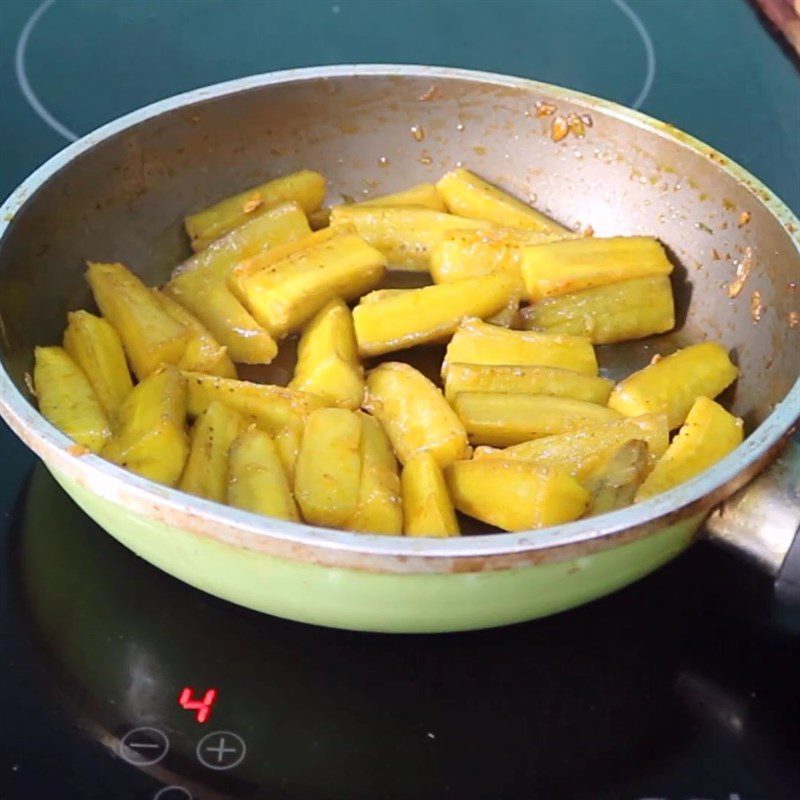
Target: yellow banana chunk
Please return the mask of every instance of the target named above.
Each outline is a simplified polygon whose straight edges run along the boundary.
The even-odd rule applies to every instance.
[[[429,452],[419,452],[410,458],[403,469],[401,478],[404,522],[403,531],[405,535],[417,537],[447,537],[460,535],[460,530],[446,484],[440,467]]]
[[[291,256],[303,260],[310,249],[318,249],[327,244],[337,241],[346,233],[355,233],[355,227],[347,225],[336,229],[326,228],[315,231],[304,237],[288,241],[238,262],[227,274],[227,283],[228,287],[237,299],[247,305],[247,293],[244,285],[248,279],[257,273],[274,271],[275,265],[283,262]]]
[[[447,233],[431,250],[430,261],[430,272],[435,283],[445,283],[469,277],[475,277],[496,272],[506,272],[515,276],[522,296],[527,300],[528,296],[521,273],[523,246],[548,243],[579,236],[568,232],[548,233],[526,229],[519,229],[498,227],[472,230],[458,230]]]
[[[100,403],[110,420],[114,420],[118,407],[133,387],[131,377],[120,338],[112,326],[104,319],[82,310],[68,313],[68,324],[63,336],[63,348],[86,375]]]
[[[277,353],[277,346],[268,332],[258,324],[228,289],[227,277],[235,265],[266,250],[308,237],[311,232],[306,216],[296,203],[286,203],[272,209],[237,228],[214,242],[178,267],[164,291],[191,312],[228,351],[229,356],[236,362],[251,364],[266,364],[271,362]]]
[[[437,387],[423,375],[408,364],[397,362],[384,362],[368,374],[365,408],[380,421],[389,437],[398,460],[404,465],[415,453],[422,451],[430,452],[440,466],[444,466],[456,460],[468,457],[470,452],[464,427]]]
[[[227,496],[228,476],[228,456],[231,445],[249,425],[248,420],[232,408],[218,401],[213,401],[196,420],[191,432],[189,457],[179,483],[181,490],[218,502],[223,502]]]
[[[614,453],[586,486],[591,495],[590,506],[586,512],[586,516],[594,516],[631,505],[638,489],[646,477],[649,469],[649,456],[647,444],[641,440],[629,440]]]
[[[485,320],[490,324],[507,328],[515,328],[519,327],[520,317],[520,309],[521,293],[515,288],[509,295],[505,305],[496,313]]]
[[[373,198],[354,204],[359,207],[368,206],[413,206],[426,207],[438,211],[445,212],[447,208],[443,199],[434,185],[429,183],[422,183],[404,190],[394,193]]]
[[[641,501],[679,485],[709,468],[740,445],[743,440],[743,421],[725,410],[722,406],[705,396],[699,396],[692,406],[683,425],[636,494],[636,502]]]
[[[323,405],[323,401],[316,396],[282,387],[221,378],[200,373],[186,373],[188,393],[188,414],[197,417],[215,400],[222,402],[244,415],[252,417],[256,423],[274,438],[288,477],[292,478],[305,420],[310,413]]]
[[[242,294],[246,306],[258,322],[268,329],[273,336],[280,338],[299,327],[335,297],[354,298],[372,288],[380,281],[385,269],[385,259],[380,252],[366,243],[361,237],[345,227],[325,229],[314,234],[306,240],[307,244],[282,257],[284,250],[278,247],[278,256],[267,253],[238,265],[229,276],[229,287]]]
[[[619,413],[604,406],[568,397],[486,392],[465,392],[455,396],[453,407],[467,432],[470,443],[505,447],[541,437],[558,434],[619,418]]]
[[[282,204],[291,201],[295,202],[307,213],[315,211],[322,203],[326,189],[324,176],[309,170],[304,170],[274,179],[227,198],[199,212],[185,217],[185,226],[193,250],[198,251],[208,246],[215,240],[232,230]]]
[[[442,368],[442,375],[446,378],[449,363],[463,363],[493,365],[546,366],[572,370],[588,375],[596,376],[598,372],[597,360],[591,342],[584,337],[523,331],[514,331],[485,323],[475,319],[463,321],[448,345]]]
[[[382,289],[374,290],[362,296],[359,300],[359,304],[375,303],[383,301],[393,297],[398,297],[410,291],[414,291],[414,288],[393,288],[391,289]]]
[[[397,463],[387,436],[379,422],[369,415],[359,411],[355,412],[362,422],[361,441],[361,450],[362,468],[358,504],[354,514],[343,526],[350,531],[388,535],[401,535],[403,531],[403,510],[400,492],[400,480],[397,469]]]
[[[451,404],[460,392],[491,392],[546,395],[569,397],[593,403],[606,404],[614,384],[611,380],[555,367],[468,364],[451,362],[448,366],[445,382],[445,396]]]
[[[319,311],[306,325],[299,342],[296,366],[290,388],[311,393],[321,397],[327,404],[353,410],[360,407],[363,400],[365,386],[362,366],[359,360],[351,312],[341,299],[335,298]]]
[[[307,420],[297,460],[294,484],[295,497],[306,521],[310,524],[331,527],[340,527],[352,517],[358,507],[362,468],[361,446],[362,426],[360,418],[353,412],[346,409],[324,408],[311,413]]]
[[[267,432],[251,426],[235,440],[230,447],[228,461],[227,504],[248,511],[279,519],[299,521],[299,515],[291,488],[274,442]]]
[[[663,455],[669,444],[669,430],[665,414],[645,414],[645,415],[602,422],[562,434],[552,435],[518,444],[501,450],[487,447],[478,447],[475,452],[475,459],[496,458],[503,460],[523,460],[547,467],[563,469],[582,483],[590,479],[627,440],[642,440],[648,445],[649,469]]]
[[[579,518],[588,508],[590,495],[578,482],[564,471],[549,469],[528,462],[497,459],[485,459],[476,461],[458,461],[446,469],[445,475],[454,506],[463,513],[507,531],[529,530],[565,523]]]
[[[234,365],[227,353],[227,349],[218,343],[198,319],[171,297],[156,289],[151,289],[162,309],[173,319],[189,331],[191,336],[184,353],[177,366],[186,371],[206,373],[228,378],[235,378],[237,373]]]
[[[231,269],[240,262],[272,248],[306,238],[312,233],[306,216],[301,207],[295,202],[288,202],[274,207],[231,231],[185,261],[174,270],[172,278],[198,270],[207,271],[222,279],[226,279]]]
[[[372,206],[351,205],[334,207],[331,214],[331,226],[349,223],[353,224],[364,239],[386,256],[390,268],[413,271],[428,271],[431,250],[449,232],[455,230],[486,227],[485,223],[441,212],[428,208],[391,206]]]
[[[225,279],[208,270],[197,270],[177,275],[167,285],[163,291],[196,316],[219,342],[225,346],[230,356],[235,362],[247,364],[268,364],[276,357],[279,348],[270,333],[258,323],[229,290]]]
[[[667,275],[672,272],[672,267],[660,243],[654,238],[638,236],[605,238],[587,237],[525,247],[522,259],[521,271],[530,299],[534,301],[547,297],[553,297],[635,278],[656,275]]]
[[[136,377],[141,381],[163,364],[177,364],[183,356],[190,338],[190,332],[165,312],[147,287],[122,264],[89,262],[87,278],[98,306],[106,319],[115,329],[119,335]]]
[[[353,317],[359,353],[364,357],[382,354],[429,342],[439,341],[451,335],[465,317],[481,317],[493,315],[506,304],[513,289],[513,280],[501,273],[464,280],[448,284],[436,285],[403,291],[376,301],[367,300],[354,308]]]
[[[80,445],[97,454],[111,437],[111,429],[108,417],[87,376],[62,347],[35,347],[34,385],[40,412],[49,422]]]
[[[459,168],[448,173],[439,180],[436,187],[452,213],[474,219],[511,227],[532,229],[538,231],[555,232],[569,232],[565,228],[540,212],[465,169]]]
[[[719,343],[705,342],[684,348],[651,364],[617,384],[611,394],[608,406],[628,416],[635,416],[651,412],[667,414],[670,430],[679,427],[684,421],[696,399],[701,396],[714,398],[735,381],[739,371],[731,362],[727,352]]]
[[[173,366],[164,366],[137,384],[121,404],[118,411],[118,428],[115,436],[102,451],[103,457],[149,479],[171,486],[178,483],[190,448],[185,430],[186,410],[186,382],[180,371]]]
[[[523,311],[523,327],[550,332],[586,336],[595,344],[605,344],[637,339],[671,330],[675,324],[673,295],[669,276],[656,275],[600,286],[569,294],[540,300]]]

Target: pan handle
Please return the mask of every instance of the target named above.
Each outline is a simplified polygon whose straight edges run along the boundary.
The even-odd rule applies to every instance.
[[[710,539],[747,557],[775,578],[776,601],[781,605],[800,607],[800,501],[800,444],[790,440],[779,457],[752,481],[714,510],[706,523],[706,531]]]

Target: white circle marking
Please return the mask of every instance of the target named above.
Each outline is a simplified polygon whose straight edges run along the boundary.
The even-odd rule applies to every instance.
[[[25,59],[28,41],[35,26],[39,20],[55,0],[45,0],[33,13],[24,25],[17,42],[15,54],[15,70],[17,81],[24,96],[28,103],[37,115],[50,127],[70,142],[75,141],[80,137],[65,126],[54,117],[41,102],[31,86],[26,70]]]
[[[640,109],[650,92],[656,75],[656,60],[655,49],[650,34],[638,14],[627,4],[626,0],[611,0],[629,19],[638,33],[644,45],[647,65],[645,80],[639,94],[631,106],[636,110]]]
[[[196,748],[196,755],[202,765],[212,770],[227,770],[233,768],[243,761],[246,754],[246,746],[244,740],[236,734],[229,731],[216,731],[208,734],[201,739]],[[238,743],[241,751],[232,763],[220,763],[227,752],[235,753],[239,747],[226,747],[226,737],[230,737],[233,743]],[[210,751],[217,754],[217,763],[207,760],[204,751]],[[206,743],[213,737],[219,737],[219,742],[216,747],[206,746]]]
[[[162,760],[169,750],[169,741],[166,735],[161,730],[151,727],[138,727],[127,732],[120,740],[118,750],[121,757],[127,762],[137,766],[147,766],[155,764]],[[140,743],[130,742],[131,738],[143,733],[149,734],[157,740],[161,739],[161,745],[154,742],[144,742]],[[153,755],[147,755],[145,751],[153,751]],[[128,751],[136,755],[129,755]]]

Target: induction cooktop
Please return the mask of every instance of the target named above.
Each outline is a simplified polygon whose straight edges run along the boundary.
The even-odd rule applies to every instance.
[[[800,797],[800,641],[797,622],[773,611],[770,582],[747,565],[702,543],[641,583],[580,609],[524,625],[480,633],[401,637],[347,633],[282,621],[232,606],[173,580],[120,546],[85,516],[5,427],[0,428],[0,799],[55,798],[62,800],[166,800],[242,798],[277,800],[517,800],[792,800]],[[68,141],[133,108],[179,91],[251,73],[310,64],[389,61],[445,64],[530,76],[618,100],[687,129],[752,170],[795,210],[800,210],[800,76],[791,56],[744,0],[605,0],[430,2],[148,0],[5,0],[0,5],[0,193],[5,197],[24,176]]]

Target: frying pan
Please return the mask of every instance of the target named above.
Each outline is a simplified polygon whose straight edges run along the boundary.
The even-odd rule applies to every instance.
[[[445,68],[370,65],[301,69],[240,79],[165,100],[114,121],[63,150],[24,181],[0,209],[0,411],[10,426],[41,459],[79,506],[125,546],[184,582],[238,604],[287,618],[348,629],[396,632],[452,631],[496,626],[543,616],[584,603],[644,576],[688,547],[713,509],[736,493],[705,525],[710,534],[747,553],[776,576],[778,590],[790,600],[797,596],[800,545],[794,543],[800,516],[798,447],[785,445],[800,411],[800,240],[798,219],[750,174],[716,151],[663,123],[600,99],[524,79]],[[674,280],[679,326],[673,334],[597,350],[604,373],[619,378],[661,354],[707,338],[723,342],[740,366],[741,378],[722,400],[746,422],[749,437],[736,451],[691,481],[631,508],[553,528],[521,533],[481,533],[444,540],[372,536],[287,523],[232,509],[152,483],[92,455],[75,456],[69,441],[37,412],[25,384],[34,345],[59,341],[67,310],[92,305],[83,275],[85,259],[125,261],[149,283],[160,283],[189,252],[181,227],[182,215],[272,176],[304,167],[319,170],[330,180],[329,202],[384,193],[436,177],[462,163],[572,226],[591,225],[597,235],[650,234],[662,240],[676,264]],[[558,113],[587,115],[585,136],[552,141],[549,117],[536,116],[537,100],[557,106]],[[291,373],[291,347],[260,376],[284,382]],[[408,356],[429,371],[438,354],[428,349]],[[731,287],[737,276],[746,278],[738,295]]]

